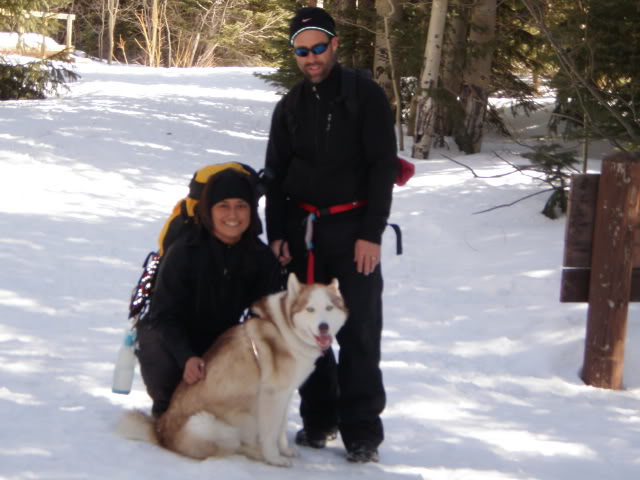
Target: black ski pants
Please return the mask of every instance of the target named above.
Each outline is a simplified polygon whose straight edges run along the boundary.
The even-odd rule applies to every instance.
[[[170,399],[182,378],[183,371],[164,343],[158,331],[146,325],[140,325],[137,331],[138,347],[136,353],[139,361],[141,374],[148,393],[153,401],[152,415],[157,418],[169,407]]]
[[[315,370],[300,389],[301,401],[300,412],[305,429],[310,437],[322,434],[338,427],[343,441],[347,449],[360,444],[376,447],[383,441],[384,435],[380,416],[385,406],[386,398],[380,366],[381,353],[382,301],[383,280],[380,265],[368,276],[358,273],[354,259],[354,249],[361,218],[352,216],[343,218],[318,219],[314,225],[315,283],[328,283],[337,277],[349,314],[347,321],[337,336],[339,347],[338,362],[331,349],[317,361]],[[303,216],[295,215],[295,219],[288,224],[287,238],[293,259],[289,267],[302,281],[306,281],[307,253],[304,241],[305,224]]]

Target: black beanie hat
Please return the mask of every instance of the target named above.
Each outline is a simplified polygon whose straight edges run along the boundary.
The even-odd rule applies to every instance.
[[[295,16],[291,19],[290,28],[290,43],[292,46],[296,36],[303,31],[313,29],[322,31],[331,37],[335,37],[336,33],[335,29],[336,27],[334,19],[322,8],[314,7],[303,7],[298,10]]]
[[[244,200],[250,205],[254,205],[254,201],[255,197],[249,176],[234,169],[226,169],[214,175],[207,191],[206,203],[208,208],[225,199],[232,198],[239,198]]]

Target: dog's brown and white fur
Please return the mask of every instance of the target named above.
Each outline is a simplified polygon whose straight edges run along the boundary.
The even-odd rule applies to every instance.
[[[265,297],[252,306],[255,316],[232,328],[220,337],[204,356],[206,374],[204,379],[192,385],[181,382],[171,400],[170,407],[155,424],[153,439],[166,448],[196,459],[240,453],[254,459],[278,466],[291,466],[290,458],[296,454],[288,445],[286,429],[288,407],[293,393],[313,371],[315,362],[330,345],[333,337],[346,321],[347,313],[335,279],[330,285],[301,285],[294,274],[290,274],[286,291]],[[152,418],[133,411],[120,426],[120,432],[129,437],[141,439],[139,428],[143,422],[151,432]]]

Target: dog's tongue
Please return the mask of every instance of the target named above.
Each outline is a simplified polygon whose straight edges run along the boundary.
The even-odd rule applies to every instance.
[[[327,334],[320,334],[322,335],[315,336],[316,341],[318,345],[322,350],[326,350],[327,349],[331,346],[333,338],[331,335]]]

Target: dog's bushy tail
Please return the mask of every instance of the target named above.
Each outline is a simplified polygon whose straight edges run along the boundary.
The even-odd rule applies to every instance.
[[[117,433],[126,438],[132,440],[148,442],[154,444],[159,445],[159,441],[155,432],[155,422],[152,417],[138,410],[133,410],[125,413],[119,422],[116,428]]]

